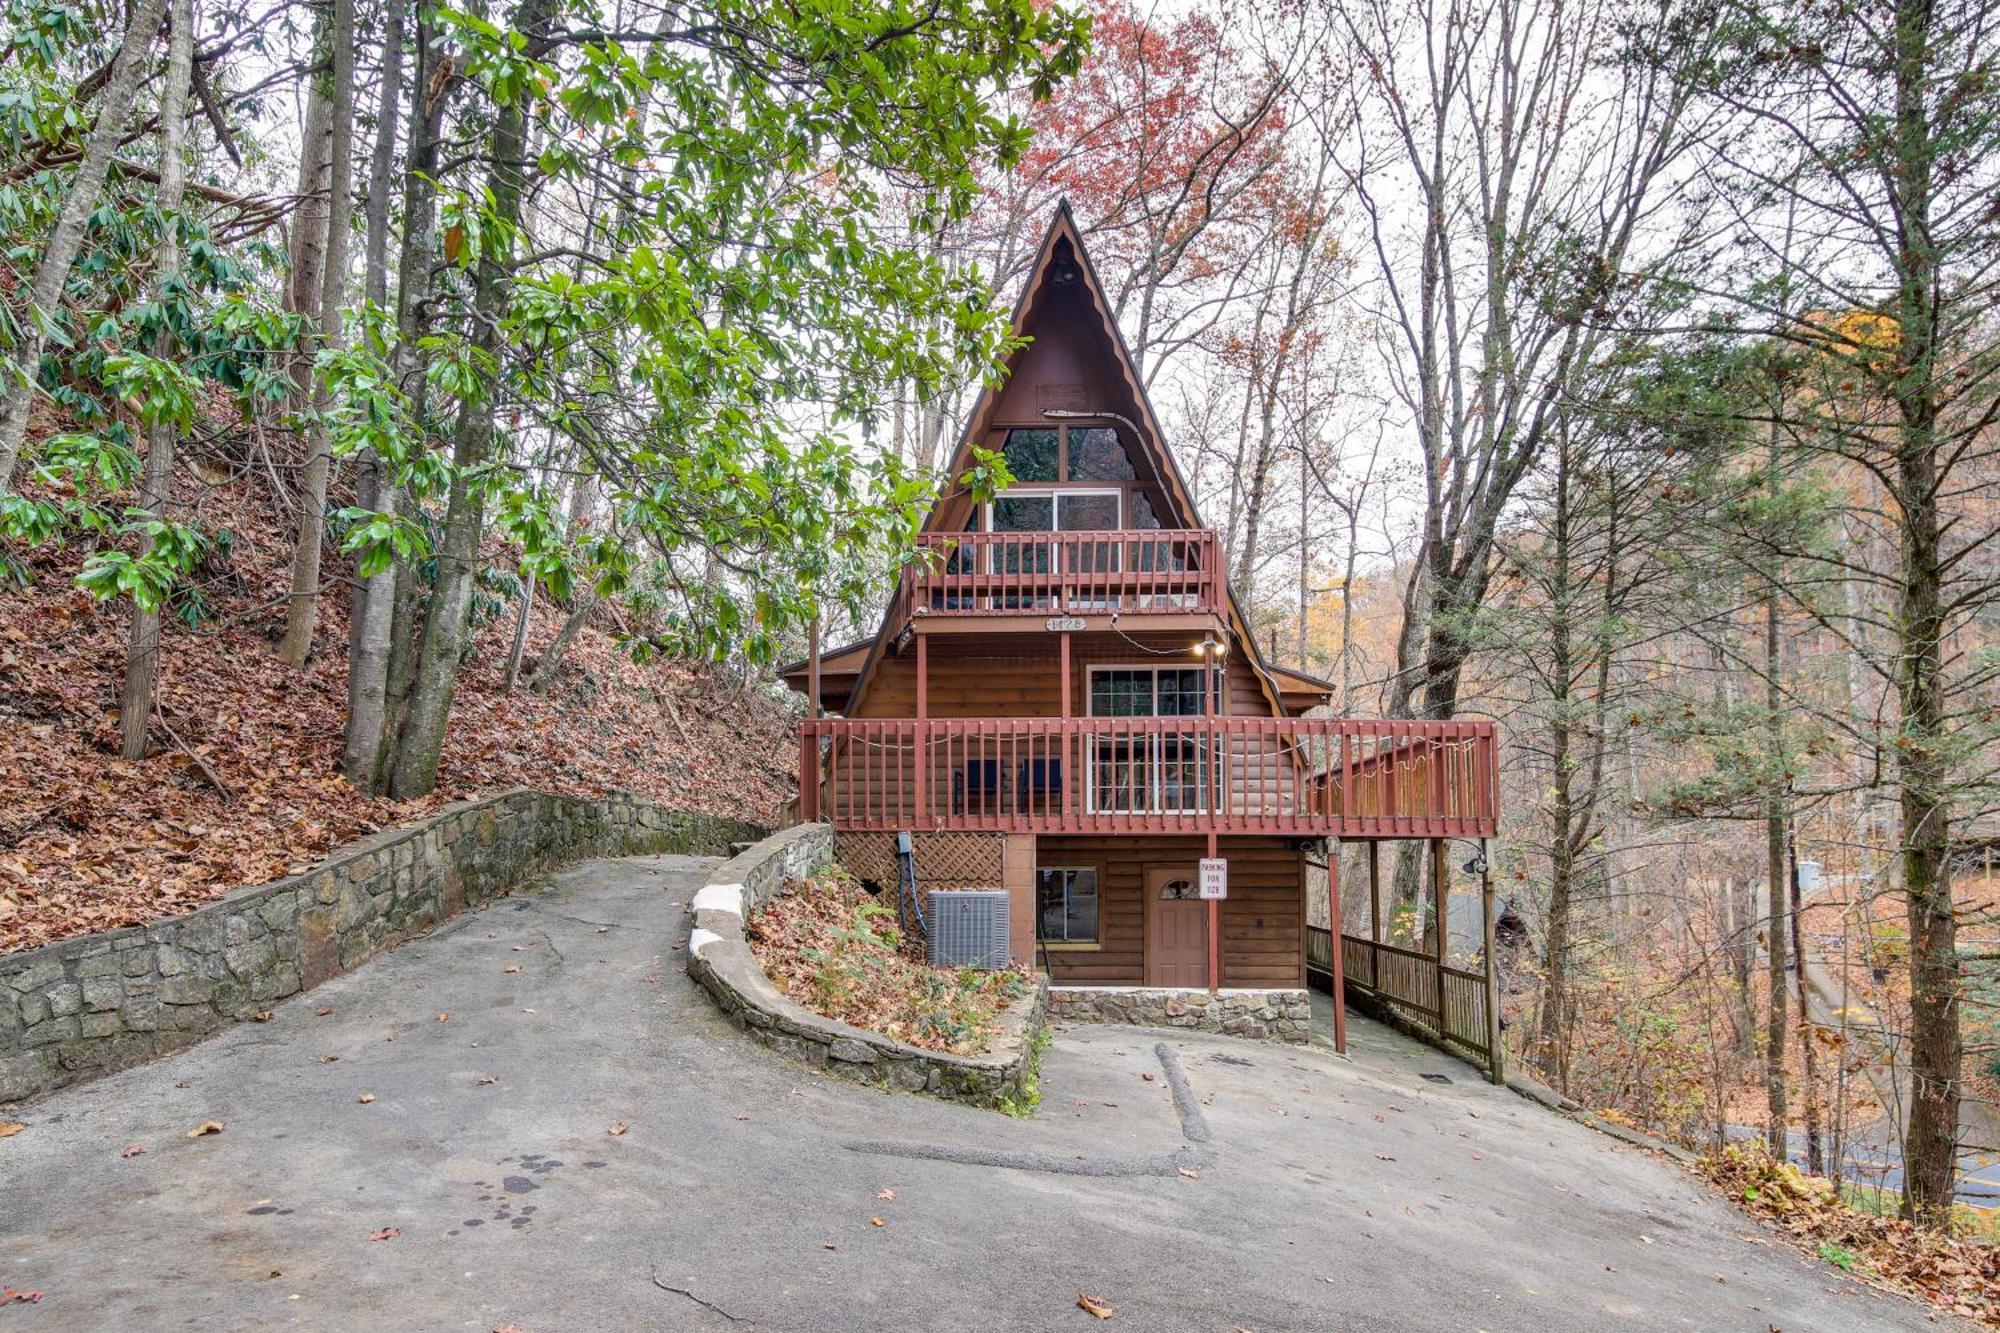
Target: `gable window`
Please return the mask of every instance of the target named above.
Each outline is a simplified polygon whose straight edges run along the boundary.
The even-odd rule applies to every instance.
[[[1136,480],[1133,456],[1119,430],[1111,426],[1088,426],[1063,423],[1044,426],[1027,426],[1005,429],[997,444],[1016,483],[1124,483]]]
[[[1211,771],[1206,734],[1201,728],[1178,732],[1170,727],[1134,728],[1129,732],[1098,733],[1088,752],[1087,791],[1092,812],[1193,813],[1207,809]],[[1202,667],[1091,667],[1087,700],[1092,718],[1164,718],[1201,716],[1209,713],[1207,671]]]
[[[1095,867],[1038,867],[1037,872],[1037,931],[1040,942],[1055,945],[1095,945],[1099,940],[1099,893],[1098,872]]]
[[[1002,454],[1015,481],[1032,481],[1051,482],[1059,480],[1061,449],[1060,428],[1020,428],[1007,431],[1002,447]]]
[[[1119,482],[1136,480],[1136,475],[1129,453],[1120,439],[1116,429],[1108,427],[1072,427],[1067,430],[1068,479],[1072,481]]]

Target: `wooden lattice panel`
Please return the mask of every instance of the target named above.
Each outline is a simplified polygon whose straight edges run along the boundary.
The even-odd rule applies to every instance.
[[[985,832],[943,831],[913,833],[913,851],[918,882],[922,888],[999,887],[1003,885],[1005,834]],[[887,886],[897,882],[894,833],[847,832],[836,835],[836,856],[857,878]]]

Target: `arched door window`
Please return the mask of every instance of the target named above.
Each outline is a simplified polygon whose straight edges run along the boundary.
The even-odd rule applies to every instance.
[[[1161,886],[1160,897],[1161,901],[1199,900],[1198,887],[1194,881],[1184,878],[1169,881]]]

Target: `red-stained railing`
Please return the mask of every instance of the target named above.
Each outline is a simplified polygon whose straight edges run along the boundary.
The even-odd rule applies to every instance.
[[[1124,530],[1120,531],[922,534],[917,544],[930,555],[912,569],[908,594],[911,609],[926,615],[1080,615],[1110,612],[1217,611],[1227,603],[1217,534],[1211,530]]]
[[[1133,718],[823,719],[801,724],[802,814],[851,831],[938,829],[1064,833],[1205,832],[1389,838],[1491,836],[1497,825],[1496,737],[1492,723],[1194,716]]]

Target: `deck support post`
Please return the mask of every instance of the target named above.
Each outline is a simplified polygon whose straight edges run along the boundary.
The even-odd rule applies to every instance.
[[[821,635],[819,618],[816,613],[811,621],[809,631],[809,667],[808,718],[818,719],[821,711]]]
[[[1444,838],[1430,839],[1431,848],[1435,938],[1434,955],[1437,966],[1442,968],[1448,960],[1448,866],[1446,844]]]
[[[1368,843],[1368,867],[1371,901],[1370,932],[1372,944],[1380,944],[1383,939],[1381,916],[1381,894],[1379,852],[1379,840],[1371,839]]]
[[[1220,989],[1220,900],[1208,899],[1205,905],[1207,909],[1208,957],[1208,988],[1212,994]],[[1218,836],[1212,828],[1208,835],[1208,856],[1212,859],[1218,855]]]
[[[1061,717],[1066,720],[1072,717],[1071,686],[1071,633],[1065,630],[1060,636],[1060,652],[1059,656]]]
[[[1494,897],[1488,840],[1481,838],[1479,859],[1481,870],[1480,876],[1484,972],[1486,1000],[1486,1038],[1488,1049],[1488,1076],[1491,1083],[1502,1084],[1505,1080],[1503,1051],[1501,1035],[1499,991],[1497,981]]]
[[[928,791],[927,770],[928,748],[928,636],[919,633],[916,637],[916,721],[912,765],[915,786],[914,799],[915,822],[920,828],[926,825]]]
[[[1433,893],[1435,938],[1432,956],[1434,973],[1432,991],[1437,1007],[1434,1018],[1441,1039],[1445,1030],[1445,988],[1444,973],[1449,955],[1448,873],[1447,846],[1444,837],[1429,838]]]
[[[1335,1048],[1338,1053],[1346,1053],[1346,1022],[1344,988],[1344,956],[1342,898],[1340,886],[1340,842],[1330,838],[1327,842],[1327,865],[1329,894],[1330,966]]]

